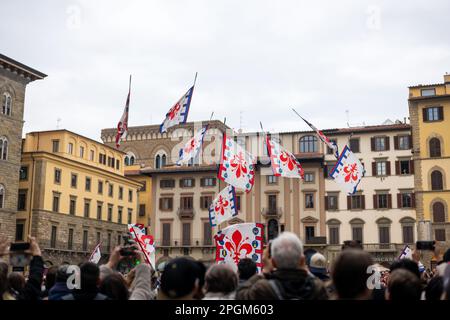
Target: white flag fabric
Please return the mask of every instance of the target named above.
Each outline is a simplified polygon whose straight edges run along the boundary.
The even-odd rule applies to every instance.
[[[333,178],[336,183],[340,184],[345,192],[349,195],[351,195],[355,193],[360,182],[365,172],[364,168],[359,160],[348,147],[346,144],[335,166],[330,173],[330,177]]]
[[[141,224],[128,224],[128,229],[133,239],[137,244],[146,257],[146,262],[151,264],[154,269],[155,267],[156,251],[153,236],[147,234],[145,226]]]
[[[412,249],[408,246],[410,245],[405,245],[405,246],[399,256],[398,259],[411,259],[412,261]]]
[[[177,102],[169,111],[166,115],[166,117],[163,122],[160,126],[160,133],[166,132],[168,128],[172,127],[181,123],[186,123],[193,94],[194,86],[192,86]]]
[[[100,248],[101,244],[98,244],[95,248],[90,257],[89,262],[91,262],[97,264],[98,264],[101,258],[101,252]]]
[[[216,248],[216,262],[220,264],[226,264],[231,266],[237,272],[237,265],[242,258],[251,258],[256,264],[259,272],[261,272],[263,264],[262,262],[263,244],[263,232],[264,228],[262,224],[258,223],[244,223],[240,224],[236,224],[219,231],[215,236]]]
[[[203,142],[204,137],[207,130],[208,126],[205,126],[199,130],[185,145],[181,150],[180,148],[179,157],[179,158],[177,162],[177,165],[188,165],[190,160],[195,158],[198,154],[201,149]]]
[[[236,188],[245,190],[246,192],[250,192],[254,183],[254,164],[256,161],[255,157],[246,151],[239,145],[234,140],[232,137],[227,137],[226,133],[223,134],[222,149],[222,155],[219,169],[218,178]]]
[[[304,178],[304,171],[301,165],[293,154],[285,149],[278,143],[272,140],[269,135],[267,135],[266,142],[267,147],[272,169],[275,176],[281,176],[289,178]]]
[[[213,201],[209,208],[209,215],[210,223],[212,227],[216,226],[233,218],[238,214],[236,198],[235,189],[233,186],[229,185],[223,189]]]

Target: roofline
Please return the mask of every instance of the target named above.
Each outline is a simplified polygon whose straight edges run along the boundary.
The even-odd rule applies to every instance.
[[[436,100],[445,98],[449,98],[450,96],[450,94],[443,94],[445,95],[440,95],[426,96],[412,97],[408,99],[408,101],[412,101],[429,100]]]
[[[446,84],[444,83],[437,83],[433,84],[422,84],[410,86],[407,87],[410,89],[425,88],[430,87],[443,86]]]
[[[6,56],[0,53],[0,62],[3,62],[13,67],[21,70],[24,71],[30,75],[35,77],[37,79],[42,79],[46,77],[47,77],[47,75],[41,72],[26,65]]]
[[[209,166],[192,166],[170,167],[166,169],[143,168],[140,170],[141,174],[150,174],[148,175],[155,174],[173,174],[191,172],[215,172],[219,169],[219,165],[211,165]]]
[[[34,131],[26,133],[26,135],[29,134],[51,133],[62,132],[66,132],[80,137],[86,139],[90,141],[101,145],[109,149],[122,154],[122,155],[126,155],[126,153],[122,151],[112,147],[102,142],[97,141],[93,139],[74,132],[66,129],[58,129],[54,130]]]

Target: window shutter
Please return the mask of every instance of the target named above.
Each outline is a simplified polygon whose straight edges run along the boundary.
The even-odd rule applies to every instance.
[[[422,110],[423,114],[423,121],[428,121],[427,116],[427,108],[423,108]]]
[[[439,108],[438,106],[439,120],[444,120],[443,108],[441,105]]]
[[[399,161],[395,161],[395,174],[398,175],[400,174],[400,163]]]
[[[159,201],[159,209],[162,210],[162,202],[163,204],[162,200],[164,199],[160,198]]]
[[[399,149],[399,138],[398,136],[394,136],[394,149],[397,150]]]
[[[328,165],[325,164],[324,167],[324,177],[327,178],[328,176]]]
[[[410,174],[414,174],[414,160],[410,160]]]
[[[379,195],[375,194],[373,196],[373,208],[376,209],[378,208],[378,196]]]
[[[412,145],[412,135],[408,135],[408,149],[411,149]]]
[[[328,196],[325,196],[325,210],[328,210],[329,209],[328,204]]]
[[[371,151],[375,151],[375,138],[373,137],[371,137]]]
[[[351,210],[351,196],[347,196],[347,210]]]
[[[205,178],[201,178],[200,181],[200,186],[203,187],[205,186]]]
[[[377,176],[376,167],[376,162],[372,162],[372,176]]]
[[[365,195],[361,195],[361,206],[362,208],[360,209],[365,209]]]
[[[391,163],[390,161],[386,161],[386,173],[388,176],[391,175]]]
[[[387,199],[388,197],[387,201],[388,199],[388,208],[391,209],[392,207],[392,195],[390,194],[388,194]]]
[[[390,139],[389,137],[385,137],[385,148],[386,146],[385,150],[387,151],[390,150]]]
[[[194,179],[192,179],[192,187],[195,187],[196,180]]]
[[[413,193],[412,192],[411,197],[412,208],[415,208],[416,206],[415,193]]]
[[[402,202],[401,204],[402,200],[402,195],[401,193],[397,193],[397,208],[402,208]]]

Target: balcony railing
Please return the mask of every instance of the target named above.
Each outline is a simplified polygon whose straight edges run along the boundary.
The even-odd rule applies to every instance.
[[[177,213],[178,217],[181,219],[193,219],[195,212],[193,208],[178,208]]]
[[[280,218],[282,215],[282,208],[280,207],[277,207],[273,208],[263,208],[261,211],[261,213],[264,217],[269,218]]]
[[[212,238],[211,240],[205,239],[200,239],[194,238],[196,239],[172,239],[168,240],[164,239],[160,239],[155,241],[156,247],[163,247],[167,248],[174,247],[199,247],[197,248],[206,247],[214,247],[215,245],[214,241]]]
[[[369,252],[399,252],[404,248],[405,244],[393,243],[365,243],[367,244],[362,244],[364,250],[368,251]],[[327,247],[329,250],[336,251],[340,251],[342,246],[342,244],[334,244],[332,245],[328,244]]]

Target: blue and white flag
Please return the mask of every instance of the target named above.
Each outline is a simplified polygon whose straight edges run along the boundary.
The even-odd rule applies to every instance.
[[[212,227],[216,226],[233,218],[238,214],[237,205],[236,195],[234,186],[229,185],[223,189],[213,201],[209,208],[209,215],[210,223]]]
[[[185,145],[179,152],[179,158],[177,161],[177,165],[188,165],[191,159],[195,159],[201,149],[203,142],[204,137],[208,127],[208,125],[206,125],[197,132]]]
[[[182,123],[186,123],[194,89],[193,85],[169,111],[166,115],[166,118],[160,126],[160,133],[167,132],[167,129],[174,126]]]
[[[360,182],[364,174],[365,170],[358,158],[351,151],[346,144],[335,166],[330,173],[330,177],[334,179],[336,183],[340,184],[348,195],[351,195],[355,193]]]

